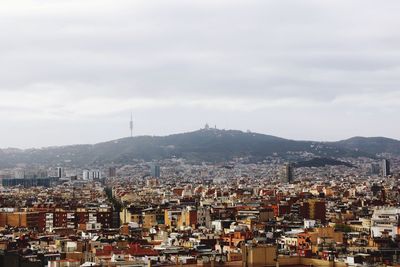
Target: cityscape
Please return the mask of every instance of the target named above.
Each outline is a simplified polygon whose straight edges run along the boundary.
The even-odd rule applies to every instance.
[[[0,267],[400,267],[400,125],[397,120],[400,109],[400,1],[343,0],[1,0],[0,8]]]
[[[116,163],[104,165],[71,166],[66,163],[52,166],[29,165],[3,168],[0,173],[1,183],[0,214],[2,266],[189,266],[382,266],[394,266],[399,262],[400,210],[400,155],[382,154],[371,157],[345,157],[330,161],[304,152],[297,157],[315,159],[301,163],[288,161],[284,156],[274,153],[260,162],[253,162],[247,157],[234,158],[228,161],[215,163],[190,161],[184,158],[175,157],[152,161],[136,160],[129,164]],[[196,133],[221,138],[221,130],[206,125]],[[295,152],[287,151],[292,158]],[[132,131],[132,121],[128,127]]]

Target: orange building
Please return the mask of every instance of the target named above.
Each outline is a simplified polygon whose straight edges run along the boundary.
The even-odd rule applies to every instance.
[[[7,225],[13,227],[38,228],[39,224],[39,212],[4,212],[0,214],[0,227],[3,227]]]

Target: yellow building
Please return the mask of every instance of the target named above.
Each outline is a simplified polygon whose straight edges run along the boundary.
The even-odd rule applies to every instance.
[[[4,212],[6,213],[1,213],[0,218],[0,226],[3,227],[6,225],[8,225],[12,227],[24,227],[31,228],[38,227],[39,217],[39,213],[37,212]]]
[[[243,267],[251,267],[272,266],[276,266],[277,250],[276,246],[266,245],[258,245],[253,244],[249,245],[243,245],[242,247],[242,251]]]
[[[121,224],[123,224],[133,222],[140,224],[141,224],[142,220],[142,217],[140,212],[124,208],[120,213],[120,220]]]
[[[168,227],[177,227],[178,225],[178,221],[182,220],[180,218],[182,214],[181,210],[170,210],[166,209],[164,212],[164,224]]]
[[[143,227],[146,228],[150,228],[155,226],[158,225],[157,218],[155,213],[144,213],[143,216]]]
[[[197,210],[190,207],[185,208],[187,209],[182,210],[181,215],[178,220],[177,225],[178,229],[179,228],[189,227],[196,228],[197,220]]]

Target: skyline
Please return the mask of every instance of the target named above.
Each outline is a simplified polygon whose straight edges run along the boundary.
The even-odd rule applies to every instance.
[[[3,149],[17,149],[21,150],[40,149],[74,146],[77,145],[95,145],[108,142],[117,141],[122,139],[142,137],[148,136],[149,137],[166,137],[175,135],[180,134],[186,134],[204,130],[213,130],[215,129],[219,131],[239,131],[243,133],[247,132],[280,138],[290,141],[320,142],[323,143],[346,141],[352,138],[382,138],[390,140],[399,141],[400,143],[400,140],[398,139],[385,136],[361,136],[363,135],[351,136],[343,139],[333,140],[322,140],[304,139],[288,138],[281,136],[265,133],[252,131],[249,129],[245,130],[241,129],[230,129],[220,128],[215,125],[210,125],[207,123],[202,127],[195,129],[191,129],[187,131],[169,133],[157,135],[151,134],[141,134],[135,135],[133,134],[134,130],[130,126],[131,120],[129,123],[129,134],[125,136],[121,136],[114,139],[105,140],[101,140],[97,142],[93,143],[75,143],[60,145],[55,145],[36,147],[0,147],[0,151]]]
[[[323,2],[310,0],[302,1],[190,1],[68,1],[58,0],[37,2],[25,0],[21,1],[3,1],[0,16],[3,21],[1,40],[0,118],[2,125],[0,148],[13,147],[22,148],[93,143],[129,136],[129,113],[133,113],[134,121],[133,135],[164,135],[195,130],[208,123],[222,129],[240,129],[297,140],[336,141],[355,136],[382,136],[400,140],[400,126],[393,121],[393,114],[400,113],[400,91],[397,87],[400,81],[400,36],[394,26],[400,23],[397,11],[400,7],[399,1],[388,1],[383,5],[373,1],[347,1]]]

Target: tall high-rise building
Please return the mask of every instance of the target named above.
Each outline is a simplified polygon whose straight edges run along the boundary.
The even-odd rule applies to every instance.
[[[389,176],[391,174],[390,169],[390,161],[386,159],[383,159],[382,162],[382,176],[385,177]]]
[[[98,170],[84,170],[82,176],[83,180],[92,180],[99,179],[103,178],[101,176],[101,172]]]
[[[22,179],[25,178],[25,170],[21,169],[16,169],[14,172],[14,178]]]
[[[85,180],[89,180],[90,172],[88,170],[84,170],[83,172],[82,179]]]
[[[155,178],[159,178],[160,176],[160,166],[154,163],[153,162],[150,166],[150,176]]]
[[[109,167],[108,172],[108,177],[114,177],[118,176],[116,174],[116,167]]]
[[[90,173],[90,180],[101,179],[101,172],[98,170],[92,170]]]
[[[64,177],[64,169],[61,167],[57,167],[57,178],[61,178]]]
[[[370,165],[370,169],[369,174],[374,175],[379,175],[380,173],[380,168],[379,164],[375,163],[373,163]]]
[[[294,165],[290,163],[286,163],[288,164],[285,164],[282,177],[282,182],[285,183],[291,183],[294,179]]]

